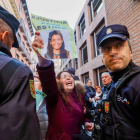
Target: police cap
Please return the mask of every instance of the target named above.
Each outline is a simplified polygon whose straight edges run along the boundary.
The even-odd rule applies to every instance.
[[[19,45],[16,37],[16,33],[18,30],[20,22],[19,24],[19,22],[15,17],[2,7],[0,5],[0,18],[7,23],[12,30],[13,30],[14,36],[14,42],[12,46],[12,47],[19,48]]]
[[[111,25],[106,27],[101,30],[97,36],[97,47],[99,48],[101,44],[102,43],[104,43],[102,42],[106,40],[107,39],[112,38],[116,37],[114,38],[119,38],[125,41],[129,38],[129,34],[126,26],[118,24],[113,24],[115,25]]]

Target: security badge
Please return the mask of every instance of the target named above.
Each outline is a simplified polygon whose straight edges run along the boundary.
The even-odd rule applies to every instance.
[[[107,113],[109,112],[109,102],[105,101],[104,106],[106,114]]]
[[[34,80],[29,80],[30,88],[31,94],[33,98],[36,98],[35,89],[34,84]]]
[[[106,99],[107,95],[108,94],[103,94],[103,95],[102,99]]]
[[[106,31],[106,34],[108,34],[112,33],[111,27],[110,29],[109,27]]]

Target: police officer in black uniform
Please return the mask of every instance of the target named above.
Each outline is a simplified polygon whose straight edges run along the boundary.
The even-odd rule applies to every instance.
[[[104,28],[100,31],[97,37],[97,45],[103,56],[102,61],[111,73],[110,73],[115,84],[114,86],[109,93],[106,99],[102,101],[103,109],[103,119],[106,121],[103,121],[102,126],[102,139],[105,140],[140,140],[140,67],[139,67],[132,62],[131,46],[129,40],[129,34],[127,29],[124,25],[114,24],[116,25],[111,25]]]
[[[19,61],[15,59],[13,59],[11,54],[10,51],[11,47],[19,48],[17,47],[19,47],[16,35],[17,29],[18,31],[19,24],[18,20],[11,14],[2,7],[0,5],[0,140],[42,140],[42,136],[40,130],[38,120],[36,115],[35,106],[36,101],[35,98],[34,84],[33,79],[33,75],[30,69],[25,65]]]

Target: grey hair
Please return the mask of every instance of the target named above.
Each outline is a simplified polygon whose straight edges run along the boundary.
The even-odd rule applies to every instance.
[[[90,81],[92,80],[88,78],[86,81],[86,84],[89,80]]]
[[[108,74],[110,77],[111,78],[110,74],[108,73],[110,72],[103,72],[101,75],[102,78],[103,74]]]

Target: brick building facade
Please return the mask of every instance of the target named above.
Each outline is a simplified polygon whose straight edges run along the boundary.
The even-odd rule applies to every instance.
[[[34,63],[36,63],[34,54],[33,50],[31,46],[31,37],[34,35],[32,25],[29,14],[28,7],[26,1],[27,0],[0,0],[0,5],[10,12],[12,14],[19,20],[20,24],[19,29],[17,34],[17,38],[19,43],[19,48],[12,48],[11,50],[12,56],[25,64],[30,67],[30,68],[34,73],[35,69]]]
[[[78,59],[75,59],[61,60],[61,70],[65,70],[70,67],[72,67],[76,69],[76,75],[78,75],[81,81],[85,82],[87,78],[90,78],[93,82],[93,86],[97,86],[98,85],[102,86],[101,77],[102,72],[107,71],[106,67],[103,65],[102,61],[102,57],[100,53],[98,52],[96,42],[96,37],[99,31],[106,26],[113,24],[119,24],[126,25],[128,28],[130,35],[130,41],[132,46],[133,58],[133,62],[140,66],[140,12],[140,1],[138,0],[105,0],[86,0],[86,2],[80,14],[75,26],[74,31],[75,42],[78,54]]]

